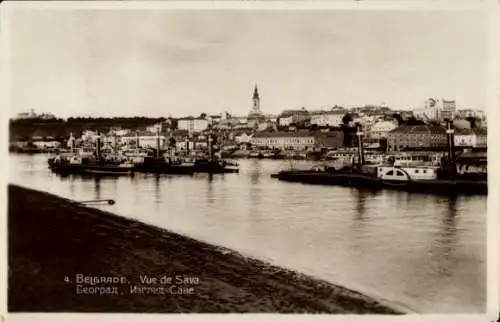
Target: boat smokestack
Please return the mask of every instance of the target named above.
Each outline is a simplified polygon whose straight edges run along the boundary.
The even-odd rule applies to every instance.
[[[448,161],[450,169],[451,170],[454,175],[456,171],[455,153],[454,152],[455,149],[454,144],[454,134],[453,123],[450,119],[447,122],[447,127],[446,131],[448,140]]]
[[[357,124],[359,125],[356,125],[357,132],[356,133],[358,144],[359,161],[359,165],[363,165],[365,163],[364,156],[363,139],[364,133],[363,133],[361,125]]]
[[[139,132],[140,131],[136,131],[136,148],[139,148],[140,147]]]
[[[189,156],[190,146],[190,134],[189,131],[186,139],[186,151]]]

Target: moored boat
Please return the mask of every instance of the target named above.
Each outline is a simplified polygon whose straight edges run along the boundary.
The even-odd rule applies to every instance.
[[[358,130],[359,153],[357,165],[353,162],[350,166],[338,170],[334,167],[317,167],[307,170],[293,170],[281,171],[271,176],[280,180],[314,184],[343,185],[379,189],[383,188],[431,193],[440,193],[487,194],[488,189],[485,159],[480,161],[483,163],[476,167],[485,171],[472,174],[457,170],[464,166],[457,166],[453,145],[453,132],[451,128],[451,123],[448,123],[449,149],[447,159],[443,158],[440,166],[436,166],[433,157],[426,164],[424,159],[420,158],[416,160],[403,157],[399,160],[412,162],[397,162],[393,159],[390,164],[366,164],[362,147],[362,133]]]
[[[134,165],[130,162],[111,163],[91,158],[84,158],[76,156],[68,157],[58,156],[49,160],[49,167],[54,172],[64,174],[87,174],[110,175],[129,175],[134,173]]]
[[[202,159],[196,159],[194,163],[194,172],[203,173],[210,173],[214,174],[227,173],[239,173],[239,165],[235,162],[228,161],[221,159],[214,159],[204,158]]]
[[[54,172],[62,174],[82,174],[105,175],[128,175],[133,174],[135,166],[131,161],[116,155],[109,155],[101,156],[100,136],[96,141],[96,147],[93,153],[90,153],[90,150],[76,149],[72,146],[72,153],[59,154],[48,159],[49,168]]]

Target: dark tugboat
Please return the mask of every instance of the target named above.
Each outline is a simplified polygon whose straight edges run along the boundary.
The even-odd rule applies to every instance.
[[[80,155],[75,153],[74,140],[72,136],[70,137],[72,149],[72,153],[68,155],[56,155],[55,157],[49,158],[48,163],[49,167],[53,172],[63,174],[82,174],[105,175],[129,175],[134,173],[134,165],[125,159],[115,156],[104,157],[101,155],[100,136],[98,135],[96,142],[96,148],[93,155]]]
[[[194,174],[194,165],[190,163],[183,162],[172,157],[166,158],[161,155],[160,139],[158,131],[157,133],[156,144],[156,148],[152,155],[147,156],[141,164],[136,165],[136,170],[140,172],[162,174],[169,174],[190,175]],[[139,146],[139,143],[136,144]]]
[[[215,157],[213,151],[213,144],[214,140],[211,132],[208,136],[208,156],[206,157],[196,158],[194,162],[194,171],[200,173],[220,174],[223,173],[239,173],[239,167],[237,163],[228,161]]]
[[[313,184],[356,186],[375,189],[380,189],[384,188],[429,193],[440,193],[451,194],[455,193],[472,194],[487,194],[487,172],[472,174],[457,172],[457,162],[454,150],[454,132],[451,122],[448,122],[446,132],[448,136],[448,156],[442,158],[441,166],[396,166],[392,163],[386,164],[366,164],[364,159],[363,142],[363,133],[358,127],[358,159],[356,164],[338,170],[325,166],[321,168],[317,167],[310,170],[292,170],[282,171],[271,176],[280,180]],[[479,166],[486,170],[486,159],[479,160]]]

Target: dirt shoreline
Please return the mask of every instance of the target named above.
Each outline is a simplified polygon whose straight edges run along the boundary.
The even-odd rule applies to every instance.
[[[75,204],[70,200],[9,184],[8,196],[8,312],[54,312],[181,313],[328,313],[351,314],[402,314],[399,310],[380,303],[362,294],[257,260],[245,257],[233,251],[214,246],[155,227],[109,213]],[[86,276],[105,276],[124,277],[123,284],[108,280],[99,285],[76,283],[77,273]],[[147,286],[146,292],[163,292],[166,294],[131,294],[135,286]],[[140,275],[158,278],[156,285],[141,285]],[[84,294],[82,290],[112,293],[99,295]],[[170,281],[164,279],[165,285],[160,283],[160,277],[171,277]],[[190,294],[171,294],[180,291]]]

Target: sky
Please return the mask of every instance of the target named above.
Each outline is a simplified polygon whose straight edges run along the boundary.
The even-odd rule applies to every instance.
[[[251,108],[253,88],[257,83],[261,96],[261,110],[265,113],[276,114],[285,109],[306,108],[312,110],[325,109],[334,105],[353,106],[385,103],[393,109],[421,108],[425,99],[432,97],[456,100],[459,108],[486,109],[488,90],[488,22],[485,13],[478,11],[327,10],[323,11],[275,10],[145,10],[95,9],[89,10],[15,9],[10,27],[10,116],[33,109],[38,113],[49,112],[59,117],[80,116],[120,116],[179,117],[203,113],[214,114],[226,111],[236,115],[247,115]]]

